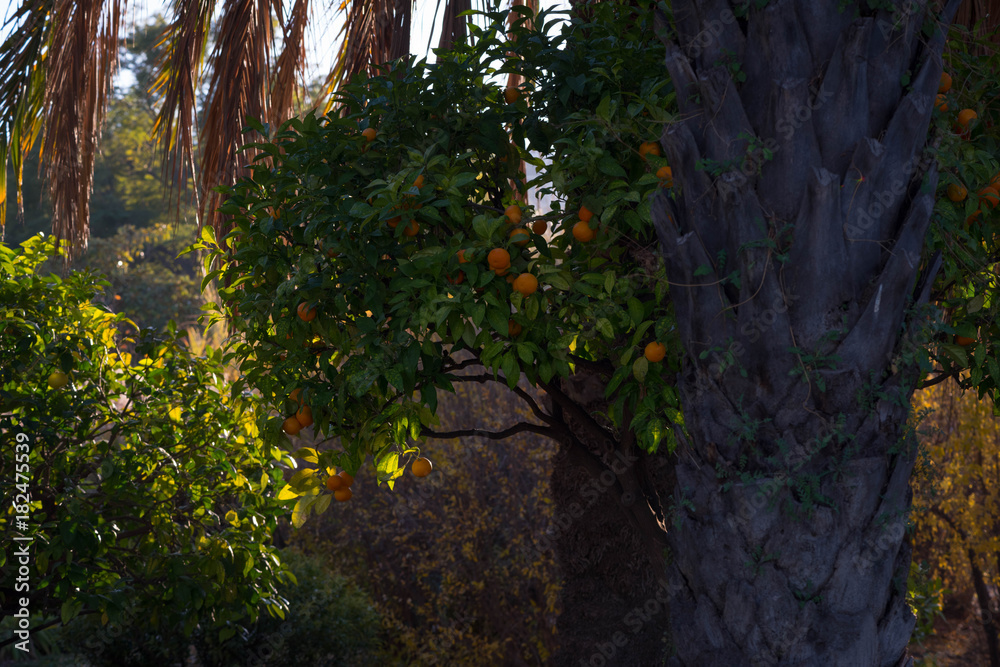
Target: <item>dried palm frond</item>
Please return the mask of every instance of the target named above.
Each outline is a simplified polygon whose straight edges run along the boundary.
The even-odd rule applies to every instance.
[[[295,77],[305,71],[305,34],[308,21],[309,0],[296,0],[284,29],[282,52],[278,58],[271,86],[271,108],[272,116],[271,123],[276,126],[292,114],[293,106],[298,97],[295,93]]]

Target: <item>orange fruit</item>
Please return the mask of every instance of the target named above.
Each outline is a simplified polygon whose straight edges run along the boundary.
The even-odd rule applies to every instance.
[[[520,96],[520,92],[518,88],[513,86],[508,86],[504,92],[504,98],[507,104],[513,104],[518,100]]]
[[[466,249],[461,249],[457,251],[456,255],[460,263],[467,263],[469,260],[465,256]]]
[[[418,175],[413,184],[413,186],[419,189],[423,186],[424,182],[424,177],[422,174]]]
[[[419,230],[419,224],[415,220],[411,220],[403,230],[403,235],[408,237],[412,237],[418,234]]]
[[[505,209],[504,214],[507,218],[509,223],[515,225],[520,223],[522,219],[522,212],[519,206],[515,204],[512,204]]]
[[[970,225],[979,217],[982,212],[981,209],[975,211],[966,218],[966,226]]]
[[[518,323],[511,319],[508,322],[508,333],[509,337],[515,337],[520,334],[522,330],[522,326]]]
[[[659,144],[656,142],[644,142],[640,145],[639,150],[640,156],[644,159],[646,159],[647,154],[651,154],[655,156],[660,156],[661,153]]]
[[[593,240],[596,236],[596,232],[590,228],[587,222],[581,220],[576,223],[572,229],[573,236],[580,242],[588,242]]]
[[[303,302],[298,305],[297,312],[299,318],[306,322],[309,322],[316,318],[317,313],[316,308],[308,306],[307,302]]]
[[[61,371],[55,371],[48,376],[47,384],[50,389],[60,389],[68,384],[69,378],[66,374]]]
[[[297,419],[297,418],[293,416],[288,418],[283,422],[282,429],[286,434],[294,436],[298,434],[302,427],[301,423]]]
[[[451,284],[460,284],[465,281],[465,277],[464,272],[460,271],[456,275],[453,279],[450,274],[446,274],[446,280]]]
[[[310,406],[302,405],[295,414],[295,419],[299,422],[302,428],[308,427],[314,423]]]
[[[414,462],[411,466],[411,470],[414,476],[419,477],[425,477],[432,471],[433,466],[430,460],[424,457],[420,457],[414,461]]]
[[[950,200],[954,202],[959,202],[964,200],[967,195],[967,189],[959,184],[953,183],[948,185],[947,190],[947,195]]]
[[[664,186],[668,188],[672,186],[673,182],[672,175],[672,169],[668,166],[663,166],[658,169],[655,176],[661,181]]]
[[[1000,173],[997,173],[991,180],[989,184],[992,187],[1000,191]]]
[[[488,263],[489,267],[500,275],[503,275],[510,266],[510,256],[508,252],[501,248],[494,248],[488,255]]]
[[[530,241],[530,233],[524,228],[516,228],[511,231],[509,236],[512,242],[517,245],[523,247]]]
[[[942,72],[939,85],[939,93],[946,93],[951,88],[952,84],[952,77],[946,72]]]
[[[537,220],[532,223],[532,230],[535,234],[540,235],[544,234],[547,229],[547,222],[544,220]]]
[[[959,335],[955,335],[954,340],[955,344],[965,347],[970,345],[976,342],[976,339]]]
[[[581,206],[578,214],[580,219],[585,222],[589,222],[592,217],[593,217],[593,213],[585,206]]]
[[[948,108],[945,95],[939,93],[936,97],[935,103],[935,107],[942,112],[947,112]]]
[[[349,501],[352,497],[353,494],[349,488],[340,488],[334,492],[334,497],[337,501],[344,502]]]
[[[326,481],[326,486],[330,492],[340,490],[343,486],[343,482],[342,478],[337,475],[331,475]]]
[[[345,486],[348,487],[352,486],[354,480],[353,476],[345,471],[340,471],[338,474],[342,480]]]
[[[519,292],[526,297],[536,292],[538,288],[538,281],[536,277],[529,273],[522,273],[514,280],[513,285],[515,291]]]
[[[989,186],[982,188],[977,194],[981,197],[980,205],[981,207],[992,208],[1000,201],[1000,193],[996,188]]]
[[[387,223],[390,228],[395,229],[401,220],[401,216],[396,216],[389,219],[388,218]]]
[[[957,120],[958,124],[964,128],[974,119],[978,117],[978,115],[974,110],[966,108],[959,112]]]
[[[362,132],[362,134],[366,140],[369,143],[375,139],[377,135],[377,131],[373,128],[369,127]]]
[[[645,358],[650,362],[654,363],[662,361],[665,356],[666,350],[665,346],[661,343],[655,341],[650,343],[645,347],[644,354]]]

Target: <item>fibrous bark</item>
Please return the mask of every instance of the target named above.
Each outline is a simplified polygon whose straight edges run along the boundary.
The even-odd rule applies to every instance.
[[[677,652],[668,663],[675,666],[788,665],[890,666],[907,663],[905,650],[915,621],[904,599],[911,552],[904,539],[915,443],[905,424],[917,372],[906,356],[918,341],[911,306],[925,301],[937,263],[920,261],[938,177],[927,152],[929,124],[942,67],[943,32],[923,3],[895,3],[897,11],[868,11],[868,3],[775,0],[738,18],[725,0],[687,0],[673,3],[675,31],[668,40],[666,65],[676,90],[681,120],[667,127],[661,140],[674,172],[674,194],[659,193],[652,211],[664,254],[685,355],[679,383],[685,419],[674,500],[680,511],[679,527],[668,532],[673,558],[670,568],[670,621]],[[738,62],[745,80],[736,83],[730,62]],[[952,1],[943,14],[946,21],[958,4]]]

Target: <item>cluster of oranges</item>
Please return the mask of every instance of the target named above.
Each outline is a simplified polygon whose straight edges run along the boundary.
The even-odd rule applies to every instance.
[[[282,425],[282,429],[286,434],[294,436],[298,434],[302,428],[306,428],[314,423],[311,409],[308,405],[303,404],[300,399],[301,393],[301,389],[296,389],[291,393],[290,398],[292,402],[296,405],[296,410],[294,414],[285,419]]]
[[[946,93],[952,88],[952,78],[947,72],[943,72],[940,79],[939,88],[935,103],[935,107],[942,112],[948,112],[947,98]],[[959,111],[954,128],[956,133],[961,135],[964,139],[969,137],[969,125],[973,119],[977,118],[978,114],[972,109],[967,108]]]
[[[971,225],[984,211],[988,211],[1000,203],[1000,172],[991,179],[990,183],[977,191],[979,199],[979,208],[966,218],[966,226]],[[946,190],[946,195],[952,202],[959,203],[965,200],[968,195],[968,190],[964,185],[957,183],[950,183]]]
[[[353,494],[350,488],[354,480],[353,476],[345,471],[340,472],[332,475],[326,480],[326,486],[328,490],[334,493],[334,497],[337,501],[344,502],[350,500]]]

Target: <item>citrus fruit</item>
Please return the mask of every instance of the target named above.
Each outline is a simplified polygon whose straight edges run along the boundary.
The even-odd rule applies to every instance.
[[[354,479],[352,475],[351,475],[345,471],[338,472],[338,474],[346,487],[350,487],[353,483]]]
[[[989,186],[982,188],[977,194],[981,197],[980,205],[981,207],[992,208],[1000,201],[1000,192],[998,192],[996,188]]]
[[[958,116],[957,121],[960,126],[964,128],[974,119],[978,117],[978,115],[974,110],[966,108],[959,112]]]
[[[376,138],[377,132],[374,128],[366,128],[362,133],[367,142],[371,142]]]
[[[938,110],[942,112],[947,112],[948,108],[945,95],[939,93],[936,97],[935,106]]]
[[[946,72],[942,72],[939,85],[938,93],[946,93],[951,88],[952,84],[952,77]]]
[[[56,371],[51,373],[47,381],[49,388],[54,389],[59,389],[67,385],[69,381],[68,375],[60,371]]]
[[[574,237],[581,242],[588,242],[592,240],[596,237],[596,232],[590,228],[587,222],[580,220],[573,226],[572,233]]]
[[[967,189],[959,184],[953,183],[948,185],[947,190],[947,195],[950,200],[954,202],[959,202],[964,200],[967,195]]]
[[[640,156],[644,159],[646,159],[647,154],[651,154],[655,156],[660,156],[660,145],[656,142],[644,142],[640,145],[639,150]]]
[[[314,423],[310,406],[302,405],[295,414],[295,419],[299,422],[302,428],[308,427]]]
[[[520,334],[522,330],[522,326],[518,323],[511,319],[508,322],[508,333],[509,337],[515,337]]]
[[[416,177],[416,178],[413,184],[413,186],[419,189],[423,186],[424,182],[424,176],[421,174]]]
[[[286,434],[294,436],[298,434],[302,427],[301,423],[293,416],[289,417],[283,422],[282,429]]]
[[[515,225],[520,223],[522,219],[522,212],[519,206],[515,204],[512,204],[505,209],[504,214],[507,218],[509,223]]]
[[[517,277],[513,283],[514,290],[520,293],[526,297],[536,292],[538,288],[538,281],[536,277],[529,273],[522,273]]]
[[[645,346],[644,355],[647,360],[654,363],[662,361],[665,356],[666,350],[665,346],[661,343],[653,341]]]
[[[585,206],[581,206],[578,214],[580,219],[585,222],[589,222],[592,217],[593,217],[593,213]]]
[[[329,491],[337,491],[343,487],[343,480],[337,475],[331,475],[326,481],[326,486]]]
[[[973,338],[957,335],[954,338],[955,344],[965,347],[971,345],[977,341]]]
[[[504,98],[507,104],[513,104],[518,100],[520,96],[520,92],[518,88],[513,86],[508,86],[504,92]]]
[[[430,460],[424,457],[420,457],[414,461],[414,462],[411,466],[411,470],[414,476],[419,477],[425,477],[432,471],[433,466]]]
[[[535,234],[540,235],[544,234],[547,228],[547,222],[544,220],[537,220],[532,223],[532,230]]]
[[[981,209],[978,209],[975,211],[966,218],[966,226],[971,225],[982,213]]]
[[[316,309],[308,306],[307,302],[303,302],[298,305],[297,312],[299,318],[306,322],[312,321],[317,315]]]
[[[528,244],[530,240],[530,234],[525,228],[516,228],[510,232],[509,236],[512,242],[517,245],[522,247]]]
[[[334,492],[334,497],[337,501],[344,502],[349,501],[352,497],[352,493],[350,488],[340,488]]]
[[[403,235],[408,237],[412,237],[416,235],[419,231],[419,224],[415,220],[411,220],[403,230]]]
[[[464,282],[465,278],[464,272],[459,271],[454,278],[450,274],[446,274],[446,280],[451,284],[460,284]]]
[[[460,263],[467,263],[469,260],[465,256],[466,249],[461,249],[457,251],[456,255]]]
[[[489,267],[500,275],[503,275],[510,266],[510,256],[508,252],[501,248],[494,248],[488,255],[488,263]]]
[[[388,218],[387,223],[390,228],[395,229],[401,220],[401,216],[396,216],[389,219]]]
[[[997,173],[991,180],[989,184],[992,187],[1000,191],[1000,173]]]
[[[668,166],[663,166],[658,169],[655,176],[660,180],[663,185],[668,188],[672,186],[673,182],[672,175],[672,169]]]

